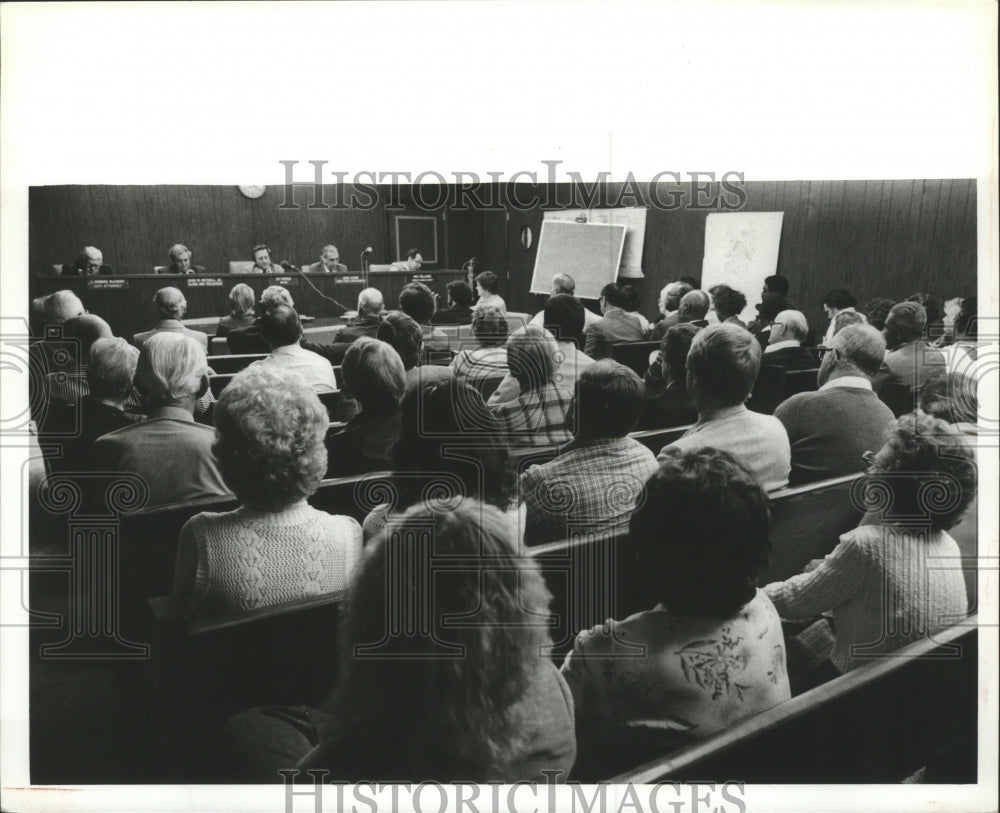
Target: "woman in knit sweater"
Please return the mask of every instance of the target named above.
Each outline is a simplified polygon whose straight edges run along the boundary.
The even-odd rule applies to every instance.
[[[207,617],[229,614],[343,589],[361,554],[361,528],[355,519],[344,516],[332,516],[309,506],[306,500],[317,488],[328,465],[324,439],[329,423],[327,413],[311,388],[296,374],[272,367],[254,367],[237,375],[221,395],[215,410],[216,441],[213,449],[225,482],[243,504],[231,513],[200,513],[187,522],[180,535],[173,593],[188,602],[193,615]]]
[[[871,460],[861,499],[877,504],[881,515],[878,524],[864,525],[841,537],[839,545],[812,570],[764,588],[783,619],[807,620],[831,612],[834,639],[829,659],[838,672],[846,672],[875,657],[882,656],[962,620],[967,612],[967,599],[958,546],[947,531],[958,522],[976,493],[976,476],[973,451],[958,430],[936,418],[918,412],[899,418],[891,428],[887,442]]]

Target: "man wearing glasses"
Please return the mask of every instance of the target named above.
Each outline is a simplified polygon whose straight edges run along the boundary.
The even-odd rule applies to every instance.
[[[808,334],[808,324],[804,314],[795,310],[784,310],[777,315],[771,326],[769,340],[762,359],[762,365],[782,366],[787,370],[798,370],[815,369],[816,362],[810,350],[802,346]]]
[[[112,273],[112,267],[103,264],[103,255],[100,249],[91,246],[87,246],[82,249],[76,262],[64,264],[62,270],[62,276],[92,276],[100,274],[107,275]]]

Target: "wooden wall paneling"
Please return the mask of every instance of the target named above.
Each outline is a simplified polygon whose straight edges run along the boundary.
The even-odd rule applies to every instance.
[[[975,181],[969,181],[965,190],[966,210],[959,237],[959,248],[965,250],[958,267],[949,268],[946,273],[952,282],[945,294],[945,298],[956,296],[977,296],[977,260],[978,238],[977,222],[978,204],[978,189]]]

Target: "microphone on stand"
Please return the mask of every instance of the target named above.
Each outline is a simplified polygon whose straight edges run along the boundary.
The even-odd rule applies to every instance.
[[[365,286],[368,287],[368,277],[369,255],[373,254],[373,249],[371,246],[367,246],[361,253],[362,274]]]

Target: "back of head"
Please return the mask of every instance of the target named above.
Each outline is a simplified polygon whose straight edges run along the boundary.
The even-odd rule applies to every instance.
[[[899,303],[891,309],[886,319],[885,331],[887,345],[891,348],[920,339],[923,335],[926,324],[926,315],[923,307],[917,303],[908,301]]]
[[[729,323],[712,325],[702,330],[694,337],[687,360],[688,389],[728,405],[742,404],[750,394],[759,371],[762,351],[759,341],[748,331],[736,325]]]
[[[282,305],[290,308],[294,307],[294,302],[288,290],[284,287],[280,285],[271,285],[263,290],[260,297],[260,304],[263,312]]]
[[[466,282],[461,280],[454,280],[446,285],[446,290],[449,297],[453,304],[458,307],[467,307],[471,306],[474,299],[472,290]]]
[[[949,424],[976,424],[979,419],[979,405],[976,379],[961,372],[951,372],[944,375],[936,375],[927,380],[920,391],[919,402],[922,411]]]
[[[756,307],[759,317],[763,320],[770,322],[775,321],[784,308],[785,302],[785,298],[776,293],[768,292],[763,295],[761,301]]]
[[[405,371],[399,355],[388,343],[363,336],[351,344],[344,357],[342,371],[346,387],[363,408],[371,410],[399,408],[405,389]]]
[[[680,320],[685,322],[701,320],[706,317],[711,301],[707,293],[699,289],[695,289],[684,295],[681,299],[678,308]]]
[[[661,341],[661,358],[669,371],[670,377],[682,387],[686,387],[686,379],[687,359],[694,337],[703,328],[689,323],[681,323],[668,328]]]
[[[846,327],[836,333],[831,343],[832,350],[836,353],[838,370],[849,371],[845,368],[852,368],[865,377],[873,378],[880,368],[885,354],[886,342],[880,331],[867,324],[854,324]]]
[[[543,314],[543,322],[545,327],[558,341],[572,341],[578,345],[581,343],[585,324],[584,306],[576,297],[569,294],[563,293],[549,297],[545,304]]]
[[[641,305],[640,295],[638,290],[634,285],[627,284],[620,287],[625,301],[624,309],[629,312],[637,312]]]
[[[157,291],[154,300],[156,307],[161,318],[168,319],[182,319],[186,311],[186,301],[182,293],[179,289],[172,287],[166,287]]]
[[[384,308],[384,300],[382,294],[378,289],[372,288],[366,288],[361,291],[358,296],[358,304],[357,308],[359,315],[363,316],[368,315],[376,315],[382,312]]]
[[[781,275],[773,275],[765,278],[764,283],[764,287],[767,292],[774,293],[783,299],[787,298],[790,286],[788,279]]]
[[[319,485],[327,466],[327,454],[324,442],[329,423],[328,413],[313,391],[298,374],[273,366],[256,365],[238,373],[223,391],[215,407],[216,440],[213,450],[225,482],[246,506],[261,510],[276,511],[287,507],[311,495]]]
[[[45,299],[43,308],[44,322],[48,325],[63,325],[68,319],[84,314],[84,306],[78,296],[71,290],[64,289],[55,292]]]
[[[405,370],[409,370],[418,365],[422,343],[422,334],[420,326],[416,321],[405,313],[397,311],[393,311],[386,315],[378,329],[376,338],[387,343],[394,348],[399,355]]]
[[[297,344],[302,336],[302,328],[298,313],[292,308],[285,305],[279,305],[269,309],[262,315],[260,323],[262,337],[272,349]]]
[[[507,360],[509,372],[520,384],[523,393],[541,388],[552,381],[556,369],[555,356],[559,351],[554,339],[547,331],[536,326],[529,326],[510,337],[507,342]]]
[[[720,321],[739,315],[745,308],[747,304],[745,295],[727,285],[719,285],[712,288],[712,293],[715,310],[719,317]]]
[[[843,289],[833,289],[825,295],[822,301],[823,305],[836,310],[840,310],[857,305],[855,298],[847,291]]]
[[[864,311],[870,325],[880,331],[884,328],[886,319],[891,309],[897,303],[893,300],[885,298],[873,298],[866,303],[864,307]]]
[[[962,300],[958,314],[955,318],[955,331],[957,336],[968,339],[973,339],[977,338],[977,297],[967,297]]]
[[[255,295],[253,289],[248,285],[244,283],[239,283],[230,290],[229,297],[232,315],[243,316],[253,313],[255,302]]]
[[[473,312],[471,324],[472,333],[483,347],[502,346],[507,340],[509,332],[509,325],[503,313],[497,306],[485,306],[477,309]]]
[[[182,334],[167,332],[160,332],[152,335],[143,345],[136,368],[135,382],[149,404],[154,406],[197,398],[208,369],[205,351],[196,341]]]
[[[499,510],[469,499],[449,511],[432,510],[418,504],[393,521],[391,532],[382,533],[369,547],[353,581],[342,628],[343,675],[332,703],[344,712],[338,715],[329,740],[341,746],[346,764],[336,766],[349,777],[377,776],[385,780],[485,781],[496,776],[523,733],[511,709],[524,696],[530,675],[538,668],[539,649],[549,638],[534,614],[545,615],[550,597],[533,560],[518,555],[513,526]],[[476,623],[456,624],[448,621],[473,615]],[[358,650],[370,650],[375,657],[358,657]]]
[[[915,302],[923,306],[925,311],[927,325],[933,325],[939,322],[942,316],[941,307],[937,299],[933,298],[929,293],[919,292],[908,297],[908,301]]]
[[[498,291],[498,278],[492,271],[484,271],[477,275],[474,280],[485,292],[495,295]]]
[[[605,300],[608,306],[625,309],[628,302],[627,294],[623,291],[623,287],[615,283],[609,283],[602,288],[601,295]]]
[[[692,286],[685,282],[671,282],[661,290],[659,306],[661,312],[665,315],[678,309],[680,302],[684,295],[693,290]]]
[[[805,316],[800,311],[792,310],[784,310],[777,315],[774,321],[783,325],[788,338],[793,339],[801,343],[805,341],[808,335],[808,324]]]
[[[92,346],[97,339],[109,338],[113,335],[110,326],[99,316],[92,314],[84,314],[65,321],[64,327],[64,336],[68,338],[76,338],[80,343],[80,363],[86,363]]]
[[[91,395],[97,398],[119,401],[124,399],[132,386],[140,353],[137,348],[129,344],[123,337],[97,338],[90,347],[90,358],[87,368],[87,378]]]
[[[552,282],[552,295],[566,294],[571,295],[575,295],[575,281],[573,277],[568,274],[561,273],[554,275]]]
[[[727,452],[709,448],[683,452],[668,446],[659,470],[650,477],[630,522],[630,537],[637,545],[646,601],[661,602],[672,612],[697,618],[723,619],[734,615],[755,596],[757,578],[770,558],[768,500],[760,484]]]
[[[435,311],[435,303],[433,293],[424,283],[415,282],[405,285],[398,298],[399,307],[403,312],[421,324],[429,323]]]
[[[845,311],[837,314],[834,320],[834,335],[838,332],[851,325],[867,323],[867,318],[862,314],[855,311]]]
[[[583,440],[592,440],[624,437],[634,429],[645,407],[646,396],[644,383],[635,372],[621,364],[609,359],[603,359],[587,367],[579,376],[575,396],[575,413],[577,421],[576,438]]]

